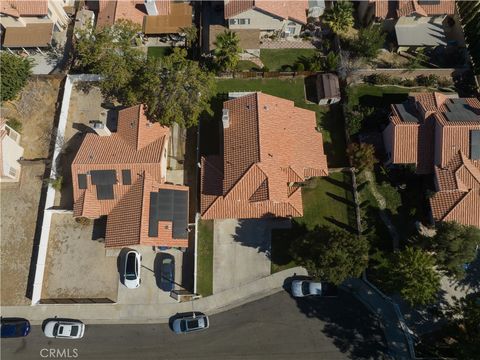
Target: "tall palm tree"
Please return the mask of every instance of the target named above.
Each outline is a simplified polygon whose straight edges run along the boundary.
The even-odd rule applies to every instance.
[[[215,47],[214,54],[216,58],[216,62],[220,70],[225,71],[230,71],[234,70],[237,66],[239,59],[239,54],[242,50],[239,45],[239,39],[237,34],[232,31],[226,30],[222,33],[218,34],[214,43]]]
[[[354,24],[353,9],[353,4],[349,1],[345,1],[335,1],[333,7],[326,10],[324,14],[323,21],[331,28],[333,32],[337,33],[346,31]]]

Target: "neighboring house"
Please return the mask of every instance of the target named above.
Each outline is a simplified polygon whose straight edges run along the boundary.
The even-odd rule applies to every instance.
[[[359,17],[367,23],[374,19],[377,21],[382,21],[386,30],[395,31],[398,45],[405,48],[414,47],[455,45],[463,45],[463,39],[456,12],[454,0],[396,0],[392,1],[370,0],[368,1],[360,1],[358,10],[359,12]]]
[[[0,5],[0,21],[2,33],[2,47],[11,48],[38,48],[47,47],[51,45],[53,31],[63,31],[68,26],[69,18],[63,7],[69,4],[59,0],[40,0],[34,1],[12,0],[3,0]]]
[[[315,112],[296,107],[292,101],[258,92],[229,94],[233,99],[224,102],[222,119],[223,127],[223,148],[218,155],[210,155],[201,159],[201,216],[206,219],[234,218],[297,217],[303,215],[301,184],[309,178],[328,175],[327,160],[324,154],[322,134],[316,130],[316,119]]]
[[[460,223],[480,227],[480,101],[475,98],[461,98],[436,93],[412,93],[407,101],[402,104],[392,105],[392,112],[389,124],[383,133],[385,145],[390,164],[415,164],[418,174],[435,174],[435,183],[438,191],[430,200],[434,221],[445,221],[454,220]]]
[[[170,131],[158,123],[151,123],[145,118],[143,106],[138,105],[119,111],[117,133],[112,133],[99,121],[92,125],[97,134],[87,133],[72,164],[72,174],[74,205],[74,216],[94,219],[107,216],[105,243],[106,248],[138,245],[175,247],[188,248],[188,187],[169,184],[165,183],[166,173],[167,149]]]
[[[260,57],[260,31],[257,29],[240,29],[238,30],[230,30],[237,34],[239,41],[239,45],[242,50],[240,57],[242,59],[248,59],[252,57]],[[212,52],[215,48],[215,44],[217,36],[223,32],[228,29],[221,25],[210,25],[208,30],[209,32],[209,36],[208,49],[204,52]]]
[[[74,28],[74,33],[76,37],[78,37],[78,33],[81,31],[85,30],[94,26],[95,19],[95,15],[94,12],[85,8],[83,8],[78,11],[77,12],[75,19]]]
[[[328,73],[326,74],[318,74],[316,79],[317,99],[319,105],[326,105],[336,103],[341,100],[341,95],[338,76],[334,74]]]
[[[307,12],[309,8],[309,4],[307,0],[280,0],[276,1],[266,0],[252,0],[248,1],[242,0],[224,0],[224,17],[227,22],[228,28],[233,30],[248,29],[255,29],[260,30],[260,36],[278,34],[282,37],[291,37],[300,35],[302,28],[307,22]],[[315,1],[313,5],[318,6]]]
[[[137,24],[142,28],[142,32],[147,35],[155,35],[175,33],[179,33],[181,29],[192,26],[193,17],[192,12],[192,5],[188,2],[180,2],[168,0],[146,0],[142,1],[138,0],[100,0],[98,6],[99,6],[97,24],[100,27],[113,25],[117,21],[121,19],[129,20]]]
[[[20,146],[20,134],[8,126],[4,119],[0,119],[0,170],[0,182],[17,182],[20,178],[21,166],[18,160],[23,157],[24,150],[22,146]]]

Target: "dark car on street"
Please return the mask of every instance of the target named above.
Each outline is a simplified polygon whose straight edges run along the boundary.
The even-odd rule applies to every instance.
[[[28,320],[21,318],[1,318],[1,338],[26,337],[30,332],[31,326]]]

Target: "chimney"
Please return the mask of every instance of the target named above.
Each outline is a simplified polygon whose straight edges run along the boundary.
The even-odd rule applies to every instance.
[[[145,7],[149,16],[153,16],[158,15],[158,11],[156,5],[156,1],[154,0],[145,0]]]
[[[227,109],[223,109],[222,112],[222,118],[223,128],[229,128],[229,110]]]
[[[91,128],[100,136],[110,136],[111,134],[110,130],[108,128],[103,122],[94,120],[89,122]]]

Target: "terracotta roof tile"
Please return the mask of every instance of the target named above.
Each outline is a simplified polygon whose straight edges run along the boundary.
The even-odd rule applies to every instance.
[[[143,0],[99,0],[99,11],[98,15],[97,26],[106,26],[113,25],[118,20],[122,19],[131,21],[143,27],[144,17],[148,15],[147,11],[144,4],[145,4]],[[170,4],[171,0],[156,0],[156,4],[158,15],[170,15]]]
[[[11,16],[15,17],[42,16],[48,16],[48,0],[3,0],[0,4],[0,13]]]
[[[224,131],[224,161],[222,170],[218,156],[202,158],[201,201],[201,210],[204,218],[256,218],[266,216],[301,216],[303,212],[300,192],[297,187],[288,186],[295,182],[302,182],[309,177],[328,175],[326,157],[323,152],[323,139],[321,134],[315,130],[316,118],[314,112],[295,107],[292,101],[260,93],[254,93],[224,102],[224,107],[229,110],[229,125]],[[278,139],[282,139],[282,147],[278,147]],[[220,181],[223,176],[223,186],[220,192]]]
[[[141,243],[160,246],[188,246],[188,239],[172,239],[172,234],[166,236],[165,225],[157,238],[148,238],[148,226],[149,200],[151,189],[169,188],[173,185],[163,184],[165,177],[162,165],[166,160],[166,146],[169,136],[169,129],[164,127],[157,123],[150,124],[143,114],[143,108],[139,105],[119,111],[117,132],[107,136],[101,136],[90,133],[86,135],[72,163],[72,177],[74,201],[74,216],[80,217],[96,218],[107,215],[107,229],[105,246],[110,247],[127,246]],[[115,175],[115,181],[111,186],[113,193],[113,199],[97,199],[98,185],[92,184],[92,172],[96,170],[110,170]],[[84,177],[86,189],[80,187],[79,176]],[[186,187],[174,186],[177,191],[189,191]],[[130,176],[124,175],[124,171],[128,172]]]
[[[262,11],[284,19],[291,19],[304,24],[307,22],[307,18],[308,0],[230,0],[225,5],[224,15],[226,20],[251,9],[254,9]]]
[[[427,4],[424,2],[420,4],[420,2],[416,0],[369,0],[369,2],[373,4],[375,17],[387,19],[403,16],[409,16],[416,14],[423,16],[446,15],[453,15],[455,12],[455,0],[441,0],[437,3]]]

